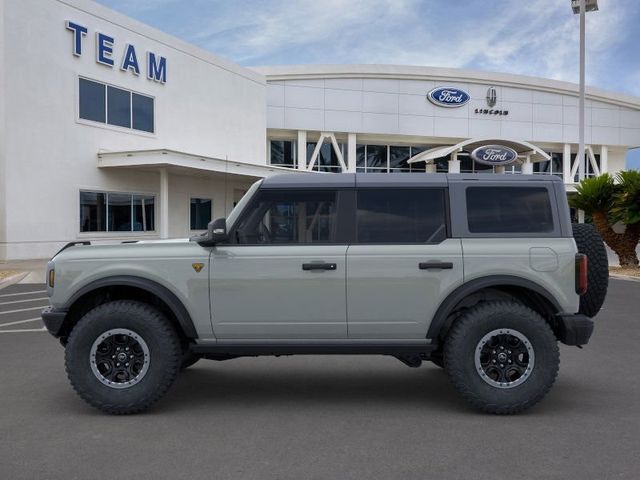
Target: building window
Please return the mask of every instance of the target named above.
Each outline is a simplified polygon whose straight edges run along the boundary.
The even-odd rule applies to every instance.
[[[276,166],[288,168],[297,168],[296,147],[296,141],[278,140],[270,140],[270,164]]]
[[[146,195],[119,193],[80,191],[80,232],[120,232],[155,231],[155,197],[151,195]]]
[[[444,189],[362,189],[357,192],[357,215],[356,222],[358,243],[438,243],[446,238]]]
[[[154,133],[154,98],[120,88],[86,79],[79,78],[79,117],[82,119],[150,133]]]
[[[212,219],[212,199],[196,198],[190,198],[190,230],[205,230]]]
[[[315,171],[325,172],[340,173],[342,170],[336,153],[331,142],[324,142],[321,147],[317,158],[312,170]],[[310,165],[311,159],[318,143],[314,142],[307,142],[307,165]],[[347,162],[346,149],[346,145],[338,142],[338,146],[344,161]]]
[[[356,171],[360,173],[386,173],[425,172],[425,164],[421,162],[414,164],[409,164],[408,160],[414,156],[426,150],[426,147],[416,146],[371,145],[357,145],[356,152]]]

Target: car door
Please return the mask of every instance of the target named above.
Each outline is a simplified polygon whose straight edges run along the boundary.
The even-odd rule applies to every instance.
[[[408,339],[424,339],[432,317],[445,295],[463,282],[462,248],[460,239],[448,238],[446,189],[442,187],[413,187],[407,188],[358,188],[356,195],[356,242],[349,247],[347,255],[347,288],[349,338]]]
[[[257,193],[230,231],[231,244],[217,246],[212,249],[210,274],[211,306],[214,334],[221,339],[334,339],[347,337],[346,316],[346,243],[340,237],[338,205],[340,195],[337,189],[264,189]]]

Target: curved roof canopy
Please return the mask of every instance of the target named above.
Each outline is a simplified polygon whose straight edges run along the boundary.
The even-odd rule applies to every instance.
[[[421,162],[431,162],[439,158],[447,156],[454,152],[465,150],[469,152],[479,147],[489,145],[500,145],[509,147],[516,151],[520,157],[529,155],[532,162],[538,162],[550,160],[550,156],[540,148],[530,143],[523,141],[491,138],[483,139],[474,138],[476,139],[468,139],[451,146],[440,146],[427,150],[416,155],[408,160],[409,164]]]

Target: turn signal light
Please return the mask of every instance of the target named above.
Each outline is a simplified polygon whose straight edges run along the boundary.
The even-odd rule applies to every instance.
[[[48,285],[50,288],[54,288],[55,278],[55,271],[54,269],[50,269],[48,273]]]
[[[588,259],[587,255],[583,254],[576,254],[575,261],[575,290],[577,294],[582,295],[586,293],[588,286],[588,275],[587,271],[588,263]]]

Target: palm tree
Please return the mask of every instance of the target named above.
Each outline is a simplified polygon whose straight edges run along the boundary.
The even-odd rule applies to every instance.
[[[639,263],[636,248],[640,239],[640,171],[624,171],[618,173],[615,179],[608,173],[595,177],[584,179],[576,188],[577,194],[569,199],[572,207],[580,209],[592,216],[594,225],[608,246],[618,255],[621,267],[638,267]],[[613,225],[619,222],[623,223],[625,228],[623,233],[618,233],[613,229]]]

